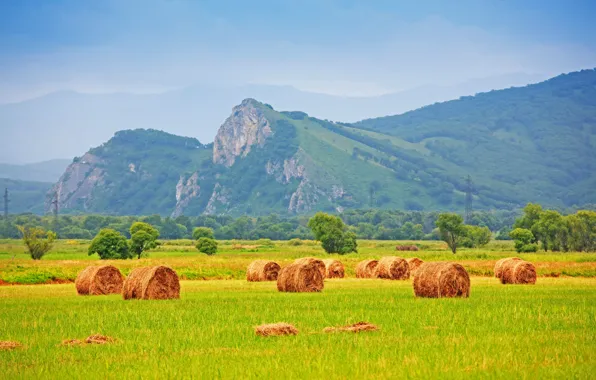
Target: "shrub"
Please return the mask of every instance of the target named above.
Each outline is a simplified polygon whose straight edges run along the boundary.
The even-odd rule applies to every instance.
[[[53,241],[56,239],[56,234],[51,231],[47,232],[41,228],[35,227],[28,227],[18,226],[19,231],[21,232],[23,241],[30,255],[33,260],[40,260],[45,254],[51,250]]]
[[[216,253],[217,251],[218,244],[215,240],[210,238],[202,237],[203,238],[199,238],[196,244],[196,247],[199,251],[208,255],[212,255]]]
[[[532,244],[527,244],[522,246],[518,249],[517,244],[516,247],[517,252],[522,253],[526,253],[537,252],[538,248],[538,245],[534,243],[530,243]]]
[[[99,255],[100,259],[126,259],[130,258],[129,246],[125,237],[119,232],[112,229],[102,229],[92,241],[88,249],[88,255],[92,255],[96,253]]]
[[[302,240],[298,238],[293,238],[295,239],[291,239],[288,241],[288,245],[293,246],[301,246],[303,244]]]
[[[275,245],[271,239],[263,238],[256,241],[256,244],[262,247],[274,247]]]
[[[194,240],[198,240],[201,238],[205,238],[214,239],[214,230],[208,227],[196,227],[193,231],[192,236]]]

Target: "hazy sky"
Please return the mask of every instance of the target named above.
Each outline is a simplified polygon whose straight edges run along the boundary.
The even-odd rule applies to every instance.
[[[198,83],[221,85],[252,83],[290,85],[302,90],[350,96],[370,96],[431,84],[448,85],[472,79],[515,73],[552,75],[596,66],[596,2],[579,0],[557,1],[539,0],[335,1],[318,0],[286,1],[96,0],[1,0],[0,5],[0,102],[12,102],[63,89],[85,92],[157,92]]]

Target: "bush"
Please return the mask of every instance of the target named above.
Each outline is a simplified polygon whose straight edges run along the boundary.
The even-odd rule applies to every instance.
[[[216,253],[217,252],[218,244],[215,240],[210,238],[202,237],[203,238],[199,238],[196,244],[196,247],[199,251],[208,255],[212,255]]]
[[[23,241],[30,255],[33,260],[40,260],[45,254],[51,250],[53,241],[56,239],[56,234],[51,231],[47,232],[41,228],[35,227],[29,227],[17,226],[22,235]]]
[[[194,240],[198,240],[201,238],[205,238],[214,239],[214,230],[208,227],[198,227],[193,230],[192,236]]]
[[[291,239],[288,241],[288,245],[293,246],[299,246],[303,245],[303,244],[302,240],[298,238],[293,238],[295,239]]]
[[[119,232],[112,229],[102,229],[91,242],[88,251],[88,255],[92,255],[96,253],[99,255],[100,259],[126,259],[130,258],[129,246],[125,236]]]
[[[262,247],[274,247],[275,245],[271,239],[264,238],[256,241],[256,244]]]
[[[522,246],[518,248],[516,244],[516,248],[517,252],[522,253],[526,253],[537,252],[538,248],[538,245],[534,243],[530,244],[527,244]]]

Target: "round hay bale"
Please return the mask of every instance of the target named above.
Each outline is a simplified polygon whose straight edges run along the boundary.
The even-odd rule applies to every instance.
[[[324,280],[326,273],[326,268],[325,263],[321,260],[316,258],[310,257],[307,257],[303,258],[297,259],[293,262],[299,264],[314,263],[319,269]]]
[[[494,275],[495,277],[500,279],[502,277],[503,269],[503,264],[508,261],[511,260],[515,261],[522,260],[521,258],[515,257],[509,257],[511,258],[506,258],[498,260],[495,265],[494,270]]]
[[[157,266],[153,267],[147,267],[135,268],[125,280],[122,290],[123,299],[177,299],[180,295],[180,289],[179,278],[175,271],[170,268],[163,266]]]
[[[121,292],[124,281],[124,278],[120,271],[115,267],[111,265],[104,265],[102,266],[90,266],[81,271],[78,275],[75,281],[76,288],[79,295],[96,295],[117,294]]]
[[[520,260],[508,260],[503,262],[501,267],[502,269],[502,274],[500,278],[502,284],[535,284],[536,280],[536,270],[534,265],[527,261],[519,259]]]
[[[374,276],[375,270],[378,264],[378,260],[365,260],[358,263],[355,269],[356,277],[359,278],[373,278]]]
[[[277,285],[278,290],[282,292],[320,292],[324,286],[324,278],[321,274],[319,265],[314,261],[301,263],[293,263],[281,269],[278,276]]]
[[[420,259],[416,257],[412,258],[410,258],[406,259],[407,262],[409,267],[410,273],[410,274],[414,275],[412,274],[425,262]]]
[[[470,291],[470,279],[466,270],[459,264],[447,262],[431,262],[422,264],[415,273],[413,283],[414,292],[417,297],[437,298],[452,297],[460,297],[465,298],[469,297]]]
[[[385,279],[398,280],[404,280],[409,279],[410,275],[409,265],[405,259],[393,256],[388,256],[380,259],[375,269],[374,277]]]
[[[327,260],[323,260],[326,269],[325,276],[327,278],[344,278],[345,273],[343,264],[340,261],[332,259],[325,259]]]
[[[276,281],[280,270],[280,265],[272,261],[262,260],[255,260],[248,266],[247,271],[247,281],[251,282],[268,281]]]

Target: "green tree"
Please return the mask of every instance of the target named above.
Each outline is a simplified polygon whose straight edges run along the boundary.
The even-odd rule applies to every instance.
[[[208,227],[196,227],[198,228],[194,228],[192,235],[192,236],[194,240],[198,240],[203,237],[214,239],[214,234],[213,229],[212,229]]]
[[[217,252],[218,246],[218,244],[216,240],[210,238],[204,237],[200,237],[196,243],[196,247],[199,251],[208,255],[213,255]]]
[[[309,220],[308,225],[316,239],[321,241],[323,249],[328,253],[337,253],[344,254],[357,251],[356,234],[350,231],[346,231],[346,227],[341,218],[321,212],[319,212]]]
[[[463,223],[463,218],[459,215],[452,213],[444,213],[439,215],[437,219],[436,224],[439,229],[441,239],[447,243],[453,254],[455,254],[459,243],[465,236],[466,230]]]
[[[531,229],[534,235],[542,244],[543,249],[547,252],[549,248],[554,251],[560,251],[562,244],[563,234],[567,233],[565,223],[562,216],[557,211],[551,210],[546,210],[541,213],[537,222],[533,225]]]
[[[131,239],[129,244],[131,253],[136,256],[139,260],[144,252],[157,246],[157,239],[159,236],[159,231],[151,225],[147,223],[143,222],[136,222],[131,225],[130,231]]]
[[[488,227],[484,227],[469,225],[465,225],[465,237],[462,241],[462,245],[469,248],[475,248],[484,246],[489,243],[492,235],[490,230]]]
[[[509,235],[514,241],[516,251],[521,253],[524,252],[536,252],[538,247],[535,243],[531,243],[536,240],[531,230],[523,228],[516,228],[510,232]]]
[[[542,206],[538,204],[527,203],[523,210],[524,215],[516,220],[513,227],[516,228],[522,228],[532,230],[533,226],[538,222],[543,211]]]
[[[317,212],[308,222],[308,226],[311,230],[316,240],[320,240],[325,235],[331,233],[329,232],[337,233],[337,231],[343,231],[345,228],[343,221],[337,216],[330,215],[322,212]]]
[[[53,243],[56,238],[56,234],[50,230],[46,232],[43,228],[35,227],[17,226],[22,236],[23,241],[30,255],[33,260],[39,260],[48,252],[52,249]]]
[[[106,229],[99,230],[99,232],[92,241],[88,249],[88,255],[92,255],[96,253],[99,255],[100,259],[127,259],[131,257],[130,255],[129,246],[127,242],[126,237],[119,232],[112,229]]]

